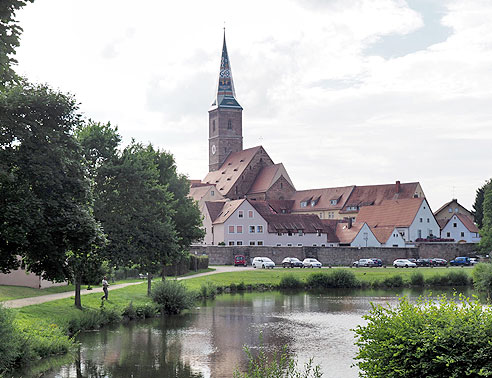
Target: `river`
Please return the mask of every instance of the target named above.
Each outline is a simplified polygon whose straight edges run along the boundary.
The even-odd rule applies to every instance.
[[[46,373],[44,377],[59,378],[101,377],[122,378],[177,377],[181,378],[202,377],[223,378],[232,376],[235,369],[245,370],[248,362],[243,346],[249,346],[255,354],[261,342],[268,355],[283,347],[297,357],[300,365],[314,357],[314,363],[321,366],[324,378],[358,377],[358,368],[353,366],[357,349],[354,345],[354,328],[365,323],[363,316],[369,312],[372,304],[396,304],[399,294],[414,298],[426,293],[422,291],[361,291],[338,290],[316,294],[303,292],[290,294],[277,292],[235,294],[218,296],[216,300],[203,303],[187,313],[177,316],[158,318],[105,328],[98,331],[80,333],[78,337],[80,347],[76,354],[75,362]]]

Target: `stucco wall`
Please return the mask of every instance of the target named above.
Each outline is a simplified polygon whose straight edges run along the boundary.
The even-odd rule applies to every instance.
[[[36,288],[45,288],[55,286],[60,286],[67,285],[67,282],[57,283],[45,280],[35,274],[27,272],[24,270],[20,269],[11,272],[10,274],[6,274],[0,273],[0,285],[6,285],[27,287]]]
[[[443,258],[449,261],[455,257],[460,256],[474,256],[476,245],[448,243],[442,244],[420,243],[416,248],[381,248],[371,247],[363,248],[341,247],[294,247],[244,246],[238,247],[216,246],[199,246],[190,248],[192,253],[207,254],[209,257],[211,265],[229,265],[233,263],[233,256],[239,254],[245,255],[249,259],[258,256],[263,256],[271,258],[276,264],[280,264],[284,257],[296,257],[302,260],[307,257],[312,257],[316,258],[325,265],[338,266],[349,266],[352,262],[362,258],[378,258],[382,259],[384,264],[391,265],[394,260],[398,258],[429,258],[436,257]]]

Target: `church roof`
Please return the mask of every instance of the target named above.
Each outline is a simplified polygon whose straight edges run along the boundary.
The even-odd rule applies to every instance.
[[[229,108],[242,109],[235,97],[235,92],[230,61],[228,55],[225,36],[225,29],[224,34],[223,45],[220,68],[217,89],[216,97],[212,105],[212,109],[219,107],[222,108]]]
[[[209,172],[202,182],[215,185],[218,191],[225,196],[230,191],[237,181],[248,167],[255,155],[260,151],[264,151],[261,146],[251,148],[233,153],[230,153],[224,162],[218,170]]]
[[[294,188],[294,186],[286,170],[282,163],[269,166],[263,167],[256,178],[253,184],[248,193],[249,194],[265,193],[282,175]]]

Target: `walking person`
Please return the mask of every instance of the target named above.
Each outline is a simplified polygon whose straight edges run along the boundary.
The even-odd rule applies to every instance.
[[[109,284],[106,276],[104,276],[102,282],[102,283],[104,294],[101,298],[101,300],[105,300],[104,299],[108,300],[108,288]]]

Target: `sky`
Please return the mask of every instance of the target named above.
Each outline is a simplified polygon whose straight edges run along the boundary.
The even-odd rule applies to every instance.
[[[283,163],[298,190],[338,186],[382,184],[419,181],[433,211],[454,198],[471,210],[477,188],[492,176],[492,4],[489,0],[277,0],[220,1],[36,0],[17,13],[17,19],[24,30],[17,56],[16,71],[35,82],[44,83],[75,96],[86,118],[117,125],[125,146],[133,139],[170,152],[175,156],[179,171],[192,179],[204,179],[208,170],[208,111],[213,101],[218,77],[224,25],[237,99],[243,108],[243,148],[263,145],[274,162]]]

